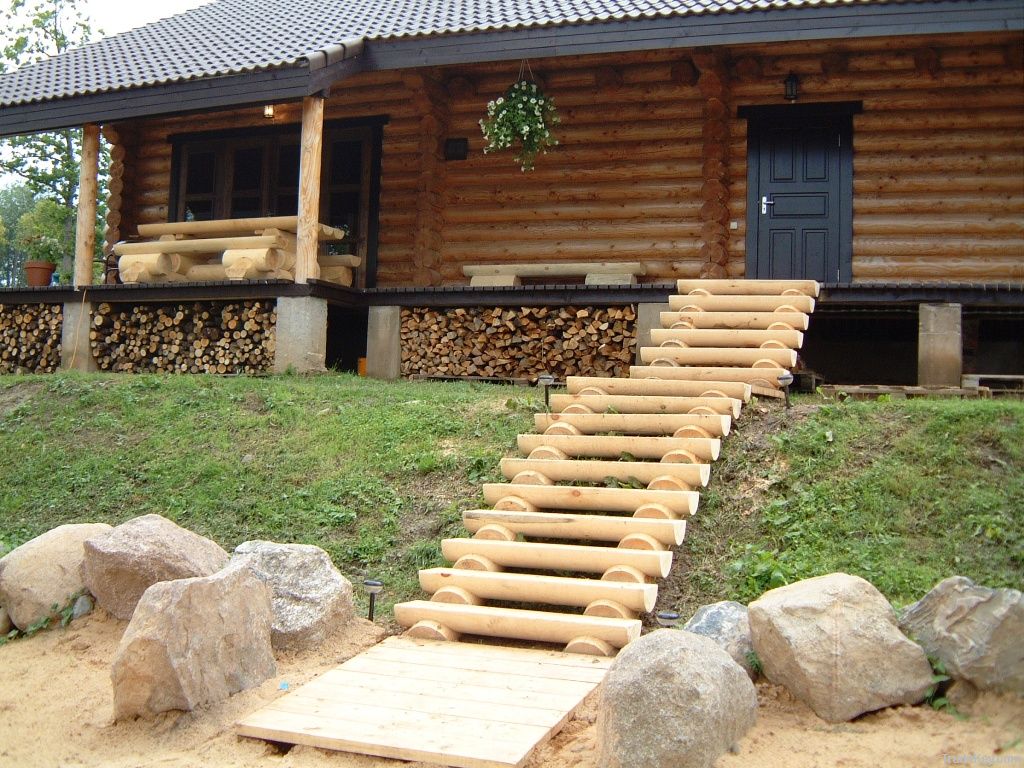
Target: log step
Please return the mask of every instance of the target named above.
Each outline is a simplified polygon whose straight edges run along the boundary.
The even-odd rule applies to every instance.
[[[614,488],[487,483],[483,485],[483,496],[487,503],[500,509],[515,509],[516,507],[499,503],[511,497],[521,500],[538,509],[567,510],[585,510],[633,513],[645,504],[656,504],[663,505],[682,518],[696,513],[700,494],[693,491],[672,490],[668,491]],[[521,506],[522,511],[531,511]]]
[[[635,458],[660,461],[665,455],[673,451],[686,451],[701,463],[716,460],[720,453],[721,441],[716,438],[692,438],[595,435],[518,435],[517,441],[519,450],[528,457],[536,448],[549,447],[562,452],[569,457],[618,459],[625,455]]]
[[[678,546],[685,538],[686,522],[682,520],[631,517],[616,515],[588,515],[546,512],[488,510],[468,510],[463,513],[463,525],[473,534],[487,525],[499,525],[514,533],[541,538],[618,542],[630,534],[640,534],[650,536],[666,546]]]
[[[815,300],[809,296],[799,295],[786,296],[742,295],[711,296],[705,295],[670,295],[669,300],[670,309],[674,311],[687,311],[691,309],[718,312],[775,312],[779,311],[805,313],[813,312]]]
[[[694,291],[703,292],[713,295],[781,295],[788,292],[794,292],[813,297],[819,296],[820,284],[813,280],[750,280],[740,279],[736,280],[720,279],[679,279],[677,283],[677,291],[681,294],[689,294]]]
[[[435,622],[457,633],[540,642],[566,644],[580,637],[593,637],[620,649],[640,636],[641,622],[635,619],[620,619],[560,613],[423,601],[413,601],[394,605],[396,621],[402,626],[408,628],[421,621]]]
[[[561,413],[571,406],[588,409],[591,413],[650,414],[670,413],[681,414],[694,412],[701,413],[709,410],[719,414],[725,414],[736,418],[740,415],[742,400],[725,397],[688,397],[625,395],[587,395],[559,394],[550,396],[550,410]]]
[[[538,431],[545,431],[556,424],[567,425],[582,433],[591,434],[606,432],[616,432],[635,435],[673,435],[683,427],[697,427],[705,431],[707,435],[693,435],[716,437],[728,435],[731,425],[731,417],[724,415],[690,414],[534,414],[535,426]],[[654,371],[699,371],[705,369],[693,368],[676,368],[655,366]],[[753,371],[759,379],[766,377],[764,369],[750,369],[736,368],[737,371]],[[771,369],[767,375],[771,376],[776,369]],[[718,368],[713,370],[731,370]]]
[[[746,329],[763,330],[784,326],[799,331],[804,331],[808,328],[809,316],[803,313],[739,311],[668,311],[659,313],[662,327],[669,328],[682,324],[697,329]]]
[[[803,335],[800,331],[780,329],[776,330],[718,329],[682,329],[663,328],[651,330],[651,340],[655,346],[663,346],[667,343],[679,343],[688,347],[727,347],[740,348],[745,347],[762,348],[766,345],[780,345],[789,349],[800,349],[803,343]]]
[[[768,368],[697,366],[631,366],[630,376],[636,378],[650,377],[667,379],[696,381],[729,380],[741,382],[757,387],[778,390],[780,386],[777,379],[782,370],[778,368]]]
[[[586,578],[574,578],[532,574],[493,572],[448,568],[434,568],[419,571],[419,582],[422,589],[430,595],[447,586],[460,587],[479,599],[568,606],[585,608],[596,600],[611,600],[637,613],[651,611],[656,603],[658,585],[608,581]]]
[[[585,391],[590,391],[595,394],[620,395],[683,397],[723,396],[748,402],[751,394],[749,386],[735,382],[705,382],[659,381],[652,379],[634,379],[570,376],[566,381],[568,394],[581,394]]]
[[[659,360],[669,360],[680,366],[726,366],[769,367],[773,364],[781,368],[793,368],[796,364],[797,353],[790,349],[781,349],[697,347],[656,346],[658,347],[641,347],[640,358],[643,363],[651,364]]]
[[[498,566],[534,570],[567,571],[602,574],[616,566],[626,566],[634,568],[647,577],[664,578],[671,570],[672,552],[667,550],[649,550],[599,546],[477,539],[454,538],[443,540],[441,544],[443,556],[453,563],[467,555],[480,555]]]
[[[710,476],[710,466],[706,464],[666,463],[646,461],[561,460],[505,458],[500,463],[502,474],[511,480],[522,472],[537,472],[555,483],[576,481],[600,483],[611,477],[624,482],[634,480],[646,486],[658,478],[670,477],[691,487],[706,486]]]

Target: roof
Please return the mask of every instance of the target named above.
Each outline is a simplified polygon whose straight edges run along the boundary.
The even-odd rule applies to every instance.
[[[239,88],[251,94],[248,103],[303,96],[359,70],[609,51],[717,44],[749,40],[841,37],[880,34],[914,34],[934,30],[1021,28],[1024,12],[1018,0],[342,0],[214,0],[209,4],[23,67],[0,76],[0,134],[81,123],[82,109],[69,110],[64,103],[89,99],[107,104],[99,118],[121,115],[103,95],[150,91],[141,115],[208,107],[213,95],[199,105],[193,83],[206,82],[222,104],[242,103]],[[188,97],[176,104],[180,85],[189,85]],[[228,88],[228,77],[249,76]],[[26,120],[27,110],[38,109],[47,106]]]

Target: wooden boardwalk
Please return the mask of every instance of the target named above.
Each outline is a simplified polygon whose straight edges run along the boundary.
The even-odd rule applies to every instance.
[[[239,734],[269,740],[406,760],[415,760],[465,768],[502,768],[522,766],[533,749],[559,731],[585,697],[602,681],[613,659],[549,651],[392,637],[239,721]]]

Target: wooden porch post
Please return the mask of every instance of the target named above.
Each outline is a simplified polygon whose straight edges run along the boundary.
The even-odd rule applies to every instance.
[[[75,288],[91,285],[93,281],[93,264],[95,245],[95,224],[97,201],[97,184],[100,128],[96,124],[86,124],[83,128],[79,185],[79,195],[76,228],[73,282]]]
[[[320,274],[317,258],[319,242],[318,235],[323,126],[324,110],[324,100],[320,95],[304,97],[302,108],[300,172],[295,283],[305,283],[310,279],[317,279]]]

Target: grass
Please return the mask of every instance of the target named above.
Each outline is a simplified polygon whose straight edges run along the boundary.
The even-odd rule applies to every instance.
[[[0,378],[0,554],[58,524],[87,521],[117,522],[155,511],[230,548],[256,538],[318,544],[353,581],[378,577],[387,584],[382,607],[417,595],[416,570],[441,563],[439,539],[462,534],[460,511],[481,504],[479,483],[498,479],[497,460],[513,452],[515,435],[532,427],[531,413],[542,405],[535,390],[454,383],[380,383],[349,376],[243,378],[63,375]],[[722,599],[750,600],[771,586],[838,570],[863,575],[898,605],[912,602],[943,577],[960,573],[988,586],[1022,586],[1024,575],[1024,403],[1008,401],[925,401],[838,403],[805,397],[787,414],[776,403],[749,406],[725,446],[671,575],[660,590],[659,609],[670,607],[687,616],[701,604]]]

